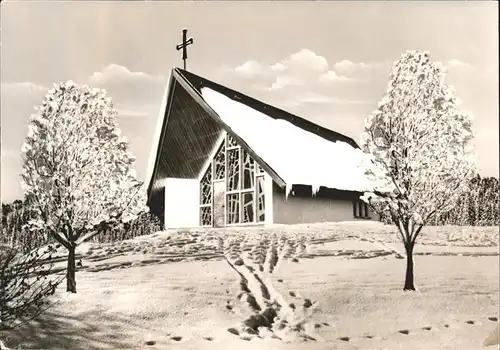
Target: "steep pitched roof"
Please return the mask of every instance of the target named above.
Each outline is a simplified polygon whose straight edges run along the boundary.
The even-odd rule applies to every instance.
[[[193,149],[193,154],[199,153],[191,163],[192,169],[184,169],[184,173],[177,169],[181,167],[182,160],[178,161],[174,167],[174,159],[166,167],[179,176],[190,173],[184,177],[194,178],[193,174],[199,169],[200,160],[206,156],[206,147],[212,149],[209,145],[213,146],[216,139],[217,127],[224,130],[235,138],[238,142],[273,179],[281,187],[290,187],[294,184],[301,184],[312,185],[317,188],[328,185],[327,183],[294,183],[287,172],[288,179],[282,178],[287,170],[273,157],[266,150],[270,144],[263,145],[256,142],[256,138],[245,132],[252,123],[262,122],[267,130],[279,134],[281,130],[286,129],[293,132],[288,137],[297,137],[296,142],[288,139],[287,147],[294,148],[294,144],[306,140],[315,143],[318,149],[308,149],[311,153],[334,143],[360,153],[359,147],[353,139],[334,131],[322,127],[302,118],[204,78],[184,70],[174,68],[171,73],[170,81],[164,97],[152,151],[150,157],[150,166],[146,180],[149,181],[148,196],[153,189],[157,178],[158,168],[162,166],[160,160],[165,148],[166,137],[169,124],[181,122],[196,127],[203,122],[209,134],[205,139],[196,141],[200,143],[199,150]],[[179,94],[192,99],[197,106],[196,111],[192,111],[181,118],[171,119],[170,114],[183,107],[174,96]],[[243,119],[239,118],[239,122],[228,117],[231,113],[226,108],[234,108],[249,118]],[[198,120],[189,120],[194,114],[207,116]],[[356,190],[351,188],[340,188],[334,184],[333,188],[349,190]],[[332,161],[327,159],[336,155],[331,153],[323,162]],[[164,157],[176,157],[170,151]],[[187,131],[178,126],[185,133],[184,137],[189,137]],[[278,172],[272,167],[274,165],[280,168]],[[252,144],[247,144],[248,139],[252,139]],[[299,181],[306,179],[299,177],[295,179]],[[266,163],[272,158],[273,164]],[[253,150],[258,145],[259,152]],[[276,138],[277,143],[281,142]],[[246,138],[241,135],[246,134]]]

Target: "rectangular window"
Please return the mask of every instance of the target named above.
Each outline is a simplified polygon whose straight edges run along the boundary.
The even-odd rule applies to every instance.
[[[225,149],[223,144],[218,151],[213,161],[214,163],[214,180],[225,179],[225,169],[226,165],[225,158]]]
[[[200,221],[200,225],[203,226],[212,226],[212,207],[210,206],[202,206],[200,209],[200,215],[201,213]]]
[[[353,216],[356,218],[370,219],[369,213],[368,204],[363,201],[359,199],[354,201],[353,202]]]
[[[201,181],[200,186],[201,193],[200,200],[200,204],[202,205],[211,204],[212,202],[212,169],[210,166]]]
[[[239,166],[239,149],[228,149],[227,152],[227,191],[234,191],[239,190],[239,184],[240,177]]]
[[[243,195],[242,196],[243,219],[242,222],[245,223],[249,223],[254,222],[254,192],[245,192],[241,194]]]
[[[256,163],[255,162],[256,168],[256,173],[259,174],[264,174],[264,171],[261,166]]]
[[[264,176],[257,176],[256,179],[257,186],[256,187],[256,196],[257,200],[256,207],[256,213],[257,221],[260,222],[264,222],[265,220],[265,202],[264,181]]]
[[[254,162],[253,157],[252,159],[249,153],[242,149],[242,176],[242,189],[253,189],[255,185],[254,182],[255,181]]]
[[[232,137],[232,136],[228,134],[227,137],[227,146],[228,148],[233,147],[237,147],[238,145],[236,141],[237,140]]]
[[[236,194],[231,194],[227,195],[227,199],[226,203],[227,207],[227,223],[230,224],[236,224],[240,222],[240,198],[239,200],[240,194],[238,193],[234,193]]]

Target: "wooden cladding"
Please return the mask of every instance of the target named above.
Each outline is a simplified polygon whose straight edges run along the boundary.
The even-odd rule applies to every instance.
[[[175,84],[172,102],[166,116],[168,121],[165,132],[166,136],[162,141],[160,154],[156,176],[158,180],[169,177],[178,178],[189,178],[193,179],[197,177],[210,153],[217,141],[221,131],[219,126],[191,96],[181,85]]]

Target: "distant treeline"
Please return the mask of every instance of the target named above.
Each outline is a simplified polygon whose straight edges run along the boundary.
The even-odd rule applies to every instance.
[[[450,225],[465,226],[498,226],[500,223],[500,210],[499,179],[494,177],[481,177],[478,175],[471,180],[470,186],[470,190],[462,195],[455,206],[450,210],[446,212],[440,213],[428,224],[432,226]],[[390,223],[390,218],[384,217],[380,220],[386,223]]]
[[[25,227],[29,220],[35,217],[35,213],[27,203],[27,201],[16,200],[10,204],[2,204],[2,224],[0,236],[0,243],[14,246],[21,247],[23,251],[28,251],[52,241],[46,233],[35,233],[28,230]]]
[[[0,232],[0,244],[6,244],[19,247],[24,251],[29,251],[35,248],[51,243],[56,243],[48,233],[44,232],[33,232],[29,230],[24,226],[36,215],[28,201],[15,200],[12,204],[2,204],[2,226]],[[114,227],[93,238],[94,242],[108,243],[115,242],[153,233],[161,230],[160,220],[150,213],[143,213],[134,220],[121,226]]]
[[[434,218],[430,224],[434,226],[446,225],[469,226],[498,226],[500,222],[500,188],[499,179],[494,177],[484,177],[476,176],[470,182],[470,191],[463,194],[457,203],[450,211],[441,213]],[[2,225],[0,233],[0,244],[6,244],[15,245],[27,251],[54,241],[47,233],[33,232],[24,227],[35,214],[28,201],[17,200],[10,204],[2,204]],[[160,220],[150,213],[143,213],[136,220],[119,227],[112,228],[100,235],[93,238],[95,242],[110,243],[158,232],[161,228]],[[389,224],[391,219],[382,216],[381,221]]]

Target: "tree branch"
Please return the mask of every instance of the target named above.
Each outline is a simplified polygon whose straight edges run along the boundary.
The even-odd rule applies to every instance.
[[[412,238],[411,239],[411,243],[414,244],[415,244],[417,238],[423,227],[423,225],[419,225]]]
[[[75,236],[76,245],[78,245],[97,235],[110,228],[112,224],[108,221],[104,220],[93,226],[88,233],[81,237],[83,231],[79,230]],[[136,191],[127,204],[124,208],[128,208],[139,191],[142,184],[140,182],[135,185]],[[118,222],[123,217],[124,209],[119,214],[112,218],[112,223]]]
[[[50,230],[49,232],[54,239],[58,242],[64,247],[67,249],[71,248],[70,247],[70,245],[69,241],[66,240],[55,231],[54,230]]]

